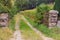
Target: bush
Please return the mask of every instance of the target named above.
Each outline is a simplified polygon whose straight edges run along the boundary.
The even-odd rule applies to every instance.
[[[8,8],[7,10],[7,6],[6,8],[3,4],[0,3],[0,13],[3,12],[7,12]]]
[[[5,6],[4,3],[0,3],[0,13],[3,12],[7,12],[9,15],[11,19],[16,13],[17,15],[18,9],[16,5],[15,5],[11,7],[10,7],[6,4]],[[5,2],[5,1],[4,0],[4,2]],[[9,3],[9,5],[10,5],[10,4]]]
[[[38,23],[42,23],[43,19],[43,15],[49,11],[50,10],[52,9],[46,4],[42,4],[38,6],[37,7],[37,14],[36,12],[37,21]]]

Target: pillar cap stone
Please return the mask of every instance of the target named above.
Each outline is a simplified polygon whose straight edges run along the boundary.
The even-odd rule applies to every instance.
[[[60,13],[56,10],[50,10],[49,13],[56,13],[54,14],[58,13],[56,14]]]

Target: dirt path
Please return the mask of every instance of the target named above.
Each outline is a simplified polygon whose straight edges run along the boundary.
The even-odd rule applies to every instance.
[[[33,27],[23,15],[21,15],[22,18],[28,26],[38,34],[40,35],[43,40],[54,40],[54,39],[44,36],[41,32],[34,28]]]
[[[21,31],[19,29],[19,24],[20,18],[19,17],[21,16],[17,15],[16,15],[14,19],[15,19],[16,22],[15,27],[16,31],[13,33],[13,37],[9,40],[23,40],[22,36],[21,35]]]
[[[24,40],[21,35],[21,31],[19,29],[19,24],[20,18],[23,19],[26,24],[33,30],[38,34],[40,35],[43,40],[54,40],[51,38],[49,38],[43,35],[41,32],[34,28],[33,27],[27,20],[23,15],[18,15],[20,14],[16,15],[14,19],[15,19],[16,22],[15,27],[16,31],[14,33],[12,38],[9,39],[12,40]]]

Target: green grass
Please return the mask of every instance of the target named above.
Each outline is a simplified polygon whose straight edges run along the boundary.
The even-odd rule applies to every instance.
[[[37,27],[37,29],[47,36],[55,39],[56,40],[60,40],[60,28],[55,27],[51,29],[48,29],[45,25],[41,25]]]
[[[38,35],[40,34],[36,34],[26,23],[22,20],[20,22],[20,28],[22,35],[25,40],[42,40],[42,38]]]
[[[38,24],[36,22],[28,17],[25,16],[25,18],[29,21],[31,25],[36,26]]]
[[[10,20],[9,25],[9,29],[13,31],[15,30],[15,22],[14,18]]]

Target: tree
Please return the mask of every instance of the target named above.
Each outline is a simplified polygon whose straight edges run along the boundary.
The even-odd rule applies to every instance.
[[[59,16],[60,18],[60,0],[55,0],[55,2],[54,9],[58,11],[59,11],[58,17]]]
[[[18,10],[15,4],[15,0],[0,0],[0,12],[8,12],[8,13],[11,19],[15,14],[17,14],[17,10]]]

